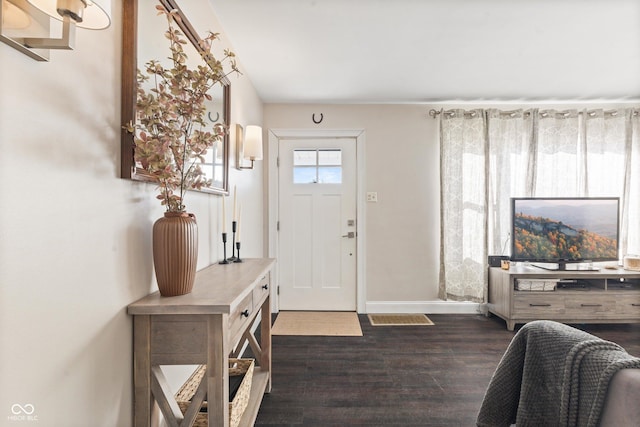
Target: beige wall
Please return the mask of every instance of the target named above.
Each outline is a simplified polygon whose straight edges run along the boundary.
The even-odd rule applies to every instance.
[[[365,105],[299,105],[265,104],[265,127],[272,129],[315,129],[320,130],[361,129],[365,132],[365,172],[363,188],[358,189],[361,194],[371,191],[378,192],[378,203],[365,203],[366,229],[366,258],[364,262],[366,294],[364,298],[368,310],[436,312],[475,312],[478,308],[475,304],[445,303],[437,299],[439,263],[439,160],[438,121],[429,116],[428,111],[452,108],[497,108],[507,110],[518,108],[550,108],[561,109],[624,108],[637,107],[638,103],[534,103],[526,104],[488,102],[481,104]],[[320,124],[315,124],[312,119],[314,113],[317,121],[322,113],[324,118]]]
[[[360,192],[378,192],[378,203],[366,203],[366,301],[427,301],[437,299],[439,236],[439,180],[438,176],[439,152],[436,138],[437,122],[428,116],[428,109],[421,105],[285,105],[267,104],[265,108],[265,127],[272,129],[363,129],[365,133],[365,183]],[[323,122],[315,125],[311,117],[315,113],[317,122],[322,112]]]
[[[164,211],[155,198],[155,186],[120,179],[120,107],[121,1],[113,1],[113,25],[105,31],[78,30],[76,50],[52,52],[50,63],[35,61],[0,42],[0,238],[0,425],[8,425],[12,404],[34,404],[39,426],[130,426],[132,413],[132,323],[125,306],[155,289],[151,252],[151,225]],[[231,186],[236,185],[243,208],[243,256],[263,256],[263,193],[262,164],[257,171],[230,171]],[[199,226],[199,269],[221,258],[219,218],[220,197],[190,192],[186,200],[187,208],[196,214]],[[263,107],[247,76],[232,79],[232,123],[261,124]]]

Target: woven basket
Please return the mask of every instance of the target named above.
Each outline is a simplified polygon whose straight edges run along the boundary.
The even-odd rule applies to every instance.
[[[229,404],[229,427],[237,427],[248,404],[251,388],[254,365],[254,359],[229,359],[229,376],[245,375],[235,396]],[[185,414],[191,402],[190,402],[202,380],[206,371],[206,365],[200,365],[179,390],[175,396],[177,402],[183,414]],[[201,411],[196,417],[193,427],[208,427],[207,401],[203,401]]]
[[[516,290],[521,291],[555,291],[557,286],[558,280],[550,279],[549,280],[543,279],[525,280],[527,279],[516,279]]]

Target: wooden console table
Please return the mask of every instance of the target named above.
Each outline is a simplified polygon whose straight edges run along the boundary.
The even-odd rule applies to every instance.
[[[626,270],[619,268],[611,270],[604,268],[598,271],[577,270],[549,271],[535,267],[520,265],[507,270],[496,267],[489,268],[488,312],[505,319],[508,330],[513,331],[516,324],[542,319],[551,320],[567,323],[640,323],[640,272]],[[557,286],[548,291],[537,290],[522,290],[518,285],[520,281],[557,282]]]
[[[245,259],[244,262],[225,265],[215,264],[197,272],[193,290],[190,294],[174,297],[162,297],[157,291],[128,306],[128,313],[134,317],[134,425],[148,427],[157,423],[156,402],[169,426],[191,426],[203,400],[207,399],[209,426],[229,426],[228,358],[236,356],[245,341],[249,343],[256,360],[249,403],[241,421],[240,426],[250,426],[254,424],[263,394],[271,390],[271,337],[270,276],[275,261],[271,259]],[[160,368],[161,365],[196,365],[207,364],[206,374],[187,411],[183,416]],[[260,311],[260,343],[250,330]]]

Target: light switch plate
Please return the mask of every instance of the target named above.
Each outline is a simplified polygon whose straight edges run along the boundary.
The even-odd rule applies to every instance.
[[[367,192],[367,202],[377,202],[378,200],[377,192]]]

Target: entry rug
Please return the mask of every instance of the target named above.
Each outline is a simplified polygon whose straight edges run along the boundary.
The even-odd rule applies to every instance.
[[[301,312],[293,311],[280,311],[277,316],[271,331],[273,335],[321,336],[363,336],[357,313],[353,312],[317,312],[305,311]]]
[[[422,314],[369,314],[368,316],[372,326],[429,326],[434,324],[426,315]]]

